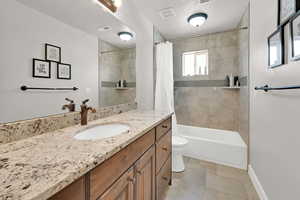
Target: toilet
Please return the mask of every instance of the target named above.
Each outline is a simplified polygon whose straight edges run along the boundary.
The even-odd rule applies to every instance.
[[[175,172],[183,172],[185,169],[185,167],[183,159],[183,155],[182,154],[184,147],[188,144],[188,140],[182,137],[178,136],[173,136],[172,139],[172,148],[173,152],[172,157],[172,171]]]

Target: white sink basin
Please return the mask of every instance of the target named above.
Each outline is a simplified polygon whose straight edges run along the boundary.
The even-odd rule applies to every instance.
[[[130,128],[129,126],[123,124],[115,123],[113,124],[106,124],[93,127],[82,131],[75,135],[74,138],[78,140],[96,140],[103,139],[119,135],[126,132],[129,132]]]

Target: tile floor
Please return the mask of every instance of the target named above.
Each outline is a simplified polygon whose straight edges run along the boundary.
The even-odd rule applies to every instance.
[[[186,170],[182,173],[173,173],[173,183],[167,192],[165,200],[259,200],[254,188],[246,171],[224,166],[202,161],[197,160],[185,157]]]

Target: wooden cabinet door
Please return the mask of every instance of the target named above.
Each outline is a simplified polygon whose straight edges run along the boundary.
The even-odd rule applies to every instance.
[[[135,166],[136,176],[136,185],[135,200],[155,200],[155,151],[155,147],[153,146],[138,160]]]
[[[131,168],[126,172],[109,188],[98,200],[134,200],[134,187],[135,181],[134,176],[134,172],[133,168]]]
[[[85,182],[85,177],[82,177],[76,181],[66,188],[49,199],[50,200],[71,200],[69,199],[76,200],[85,200],[86,198],[85,190],[85,186],[86,180]]]
[[[157,191],[156,189],[157,196],[156,200],[163,200],[165,199],[166,191],[168,190],[168,186],[171,185],[172,174],[171,169],[171,155],[164,165],[156,177],[156,184]]]

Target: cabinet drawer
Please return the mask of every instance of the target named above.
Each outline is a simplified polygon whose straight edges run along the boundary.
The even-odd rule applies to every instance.
[[[94,169],[90,173],[90,200],[95,200],[109,188],[123,173],[133,165],[135,161],[139,159],[155,142],[155,128],[149,132],[126,147],[108,160],[103,163]]]
[[[171,171],[171,157],[169,157],[167,161],[159,173],[156,178],[156,188],[157,194],[156,192],[157,198],[157,200],[163,200],[165,196],[166,191],[171,181],[172,172]]]
[[[171,129],[172,120],[171,119],[173,118],[170,118],[166,120],[156,127],[156,140],[158,140],[166,133]]]
[[[170,131],[162,137],[156,144],[156,174],[159,172],[163,165],[171,154],[172,146],[172,141],[171,143],[172,137],[172,132]]]

